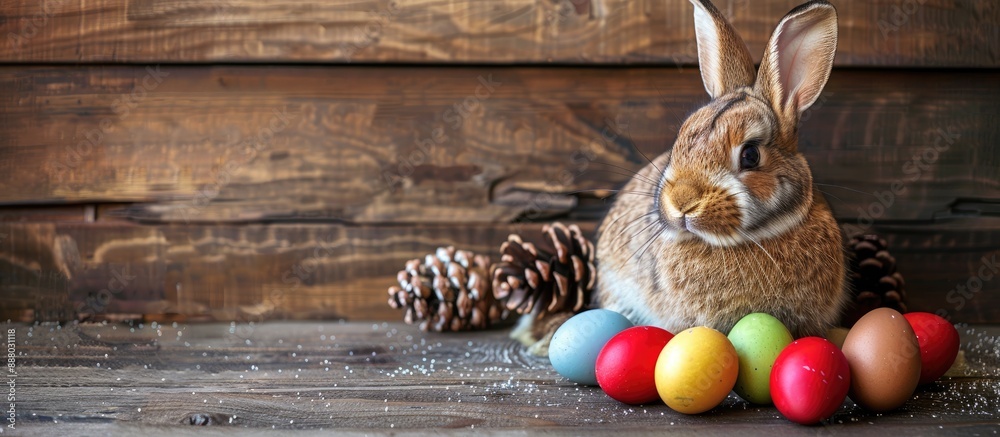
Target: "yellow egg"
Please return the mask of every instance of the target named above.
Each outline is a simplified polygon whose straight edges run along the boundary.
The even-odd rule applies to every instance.
[[[684,414],[695,414],[707,411],[720,404],[732,390],[737,380],[739,363],[735,348],[723,333],[707,327],[695,327],[677,334],[664,348],[659,355],[654,372],[655,383],[660,397],[671,408]]]

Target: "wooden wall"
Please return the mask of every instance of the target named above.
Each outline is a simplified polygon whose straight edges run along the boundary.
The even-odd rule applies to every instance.
[[[698,76],[690,4],[686,1],[581,0],[281,2],[258,0],[102,0],[91,2],[10,0],[0,6],[0,122],[0,320],[66,320],[88,312],[110,317],[200,320],[307,318],[398,319],[385,304],[385,291],[403,262],[447,243],[491,253],[510,232],[538,233],[541,223],[556,218],[594,230],[615,189],[649,156],[667,150],[685,116],[707,100]],[[847,231],[873,230],[887,236],[907,280],[911,309],[945,312],[957,322],[1000,322],[1000,273],[989,273],[1000,253],[1000,36],[1000,6],[981,1],[875,1],[837,1],[841,36],[835,71],[821,98],[803,119],[801,147]],[[797,0],[717,1],[758,55],[772,27]]]

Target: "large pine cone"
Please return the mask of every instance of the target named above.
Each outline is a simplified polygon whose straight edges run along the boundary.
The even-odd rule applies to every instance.
[[[558,222],[543,227],[544,246],[538,247],[515,234],[510,235],[501,248],[501,262],[495,265],[493,273],[493,289],[496,297],[505,303],[506,309],[522,314],[534,313],[539,319],[549,314],[568,311],[574,313],[579,312],[589,305],[596,280],[596,269],[594,263],[594,246],[583,234],[577,225],[566,226]]]
[[[848,253],[851,258],[850,263],[849,278],[852,300],[849,304],[842,318],[842,326],[850,327],[867,312],[880,307],[888,307],[903,313],[907,311],[905,300],[905,283],[902,275],[897,271],[896,260],[888,251],[887,241],[875,235],[860,235],[852,238],[848,244]]]
[[[408,261],[396,277],[400,285],[388,288],[388,302],[391,307],[405,309],[404,321],[409,324],[418,324],[421,330],[452,331],[483,329],[505,318],[507,312],[494,297],[489,280],[490,261],[488,257],[452,247],[441,247],[433,254],[426,255],[423,261],[416,259]]]

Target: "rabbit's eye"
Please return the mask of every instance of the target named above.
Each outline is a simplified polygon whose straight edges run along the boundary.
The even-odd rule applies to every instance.
[[[754,169],[759,165],[760,161],[759,142],[754,140],[745,143],[740,156],[740,169],[743,170]]]

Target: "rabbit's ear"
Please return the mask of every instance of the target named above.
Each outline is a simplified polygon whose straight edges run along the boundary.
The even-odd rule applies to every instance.
[[[746,44],[724,17],[709,0],[690,0],[694,7],[694,19],[698,51],[699,66],[704,85],[709,95],[714,99],[733,89],[753,85],[755,76],[754,65]]]
[[[836,50],[838,33],[836,9],[825,0],[815,0],[794,8],[781,21],[772,35],[765,50],[756,84],[757,89],[770,100],[772,106],[786,122],[797,123],[799,115],[813,104],[819,96],[829,77]]]

